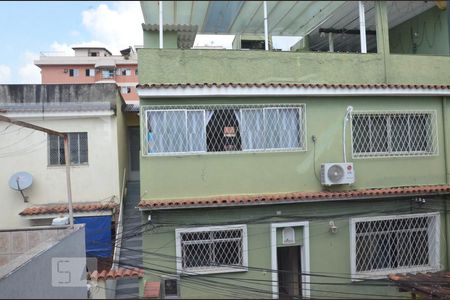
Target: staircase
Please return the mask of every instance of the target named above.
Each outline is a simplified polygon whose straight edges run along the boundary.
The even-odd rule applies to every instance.
[[[140,185],[139,181],[129,181],[127,184],[127,194],[124,200],[123,207],[123,235],[119,261],[119,267],[129,268],[134,267],[138,267],[142,268],[142,234],[140,233],[142,229],[141,224],[141,212],[136,208],[140,199]],[[116,299],[136,298],[139,297],[139,279],[135,278],[131,279],[123,278],[117,280],[116,291]]]

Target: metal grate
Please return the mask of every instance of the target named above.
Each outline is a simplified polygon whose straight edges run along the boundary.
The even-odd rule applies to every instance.
[[[87,133],[86,132],[82,133],[68,133],[71,164],[73,165],[88,164],[88,140]],[[52,135],[48,135],[48,157],[49,165],[65,165],[64,146],[64,139],[58,136]]]
[[[439,216],[436,212],[431,214],[409,215],[352,219],[352,225],[354,248],[354,269],[352,273],[363,275],[386,275],[393,272],[409,272],[429,270],[439,271]]]
[[[181,250],[182,261],[181,266],[183,271],[192,272],[199,272],[203,273],[219,271],[231,271],[242,270],[246,265],[245,251],[244,246],[245,232],[245,228],[241,226],[215,230],[202,229],[196,230],[191,230],[179,233],[179,239]]]
[[[145,117],[145,126],[143,140],[144,155],[162,155],[186,153],[197,153],[233,151],[285,151],[306,150],[305,133],[304,105],[258,106],[230,105],[226,106],[176,106],[142,107]]]
[[[353,158],[376,157],[426,156],[437,154],[437,148],[436,111],[431,112],[357,112],[352,114],[352,138]]]

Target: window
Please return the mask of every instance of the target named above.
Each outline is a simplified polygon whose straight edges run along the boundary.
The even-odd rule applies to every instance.
[[[290,106],[231,106],[224,106],[196,107],[192,106],[164,107],[144,107],[146,119],[145,143],[144,148],[149,155],[181,153],[195,153],[237,151],[286,151],[305,150],[304,105]]]
[[[95,69],[86,69],[85,72],[85,76],[88,77],[94,77],[95,75]]]
[[[86,132],[82,133],[68,133],[71,164],[74,165],[80,165],[88,163],[88,140],[87,133]],[[49,165],[65,165],[64,146],[64,139],[58,136],[52,135],[48,135],[48,159]]]
[[[352,115],[352,137],[353,157],[393,157],[406,156],[433,155],[437,154],[436,112],[373,112],[363,113],[357,112]]]
[[[89,51],[88,56],[94,57],[99,56],[99,52],[90,52]]]
[[[131,76],[131,69],[121,69],[121,75],[124,76]]]
[[[176,242],[177,256],[183,258],[177,262],[178,272],[207,273],[234,272],[242,271],[246,271],[248,258],[247,245],[247,230],[245,225],[231,225],[233,226],[215,227],[205,227],[186,229],[176,229]]]
[[[127,94],[131,93],[131,87],[127,86],[122,86],[121,89],[121,93],[123,94]]]
[[[69,76],[71,77],[75,77],[79,76],[79,70],[77,69],[69,69]]]
[[[135,71],[135,75],[138,75],[138,69],[136,67]]]
[[[439,271],[439,227],[439,213],[428,213],[426,214],[418,214],[359,218],[351,219],[351,252],[352,274],[357,278],[371,277],[374,278],[392,273],[435,271]]]
[[[112,69],[106,69],[102,70],[102,78],[105,79],[113,78],[114,76],[114,70]]]

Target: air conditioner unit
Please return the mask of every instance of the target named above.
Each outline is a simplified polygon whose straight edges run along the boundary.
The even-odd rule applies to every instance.
[[[353,163],[325,163],[321,165],[321,185],[351,184],[355,182],[355,173]]]
[[[180,278],[177,276],[162,276],[161,281],[161,298],[164,299],[176,299],[180,297],[180,288],[179,284]]]

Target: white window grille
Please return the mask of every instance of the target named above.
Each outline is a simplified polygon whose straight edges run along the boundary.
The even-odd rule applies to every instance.
[[[232,225],[228,226],[202,227],[176,230],[177,266],[178,273],[202,274],[209,273],[238,272],[247,270],[248,263],[247,240],[247,230],[246,225]]]
[[[417,111],[415,112],[354,112],[352,115],[352,149],[354,158],[379,157],[425,156],[437,155],[438,149],[436,115],[436,111]]]
[[[131,76],[131,69],[125,68],[127,69],[122,69],[121,71],[121,75],[124,76]]]
[[[147,106],[142,108],[142,112],[145,116],[145,121],[143,141],[144,155],[162,155],[234,151],[306,151],[305,109],[304,105],[280,105],[274,106],[252,105],[222,105],[218,106]]]
[[[68,133],[68,140],[70,152],[70,159],[72,165],[80,165],[88,163],[88,141],[87,132],[81,133]],[[48,135],[48,165],[65,165],[64,144],[64,138],[54,135]]]
[[[85,72],[85,76],[88,77],[95,77],[95,69],[91,69],[93,68],[89,69],[86,69]]]
[[[440,236],[440,222],[438,213],[427,213],[425,214],[418,214],[372,217],[355,218],[351,220],[351,270],[354,278],[379,278],[391,273],[419,272],[430,271],[438,271],[440,268],[439,240]]]

